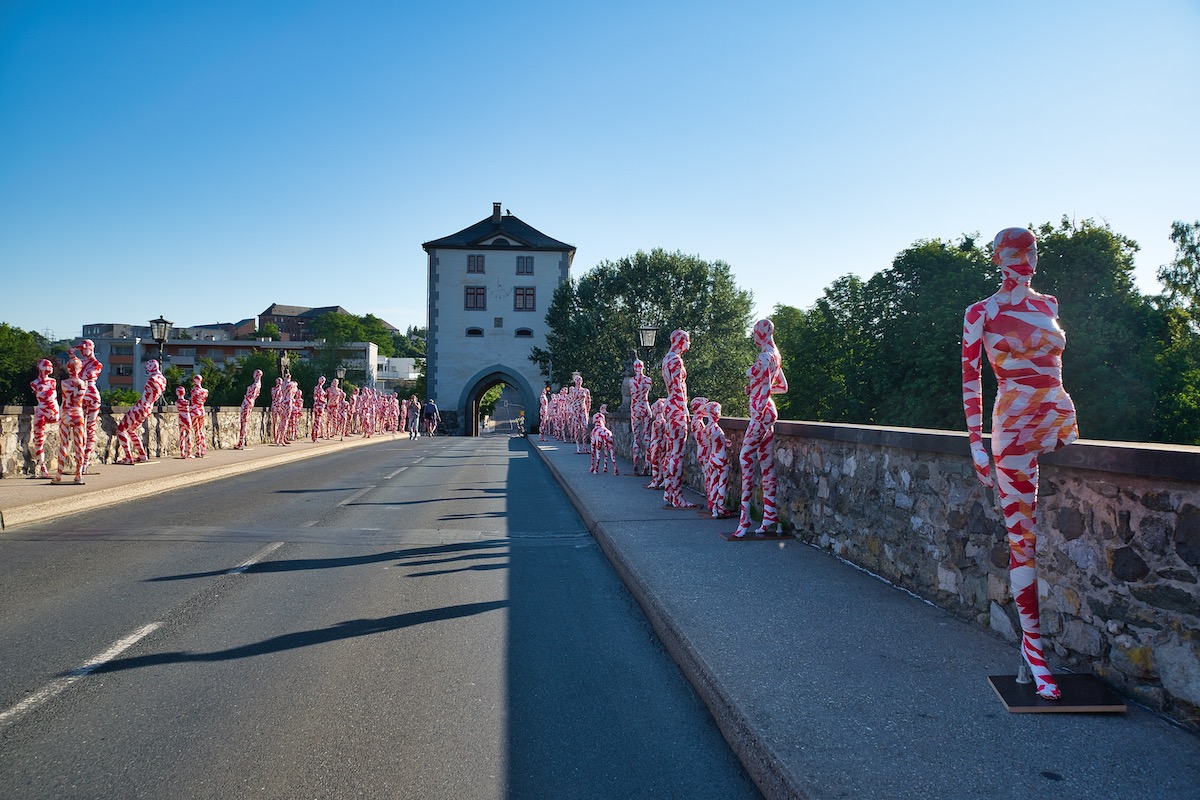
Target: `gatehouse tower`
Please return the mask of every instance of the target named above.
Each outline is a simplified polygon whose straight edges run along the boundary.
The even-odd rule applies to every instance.
[[[527,424],[538,425],[538,399],[545,381],[538,367],[529,357],[533,347],[545,347],[548,328],[545,317],[554,289],[569,278],[576,247],[545,235],[494,203],[491,216],[451,235],[423,243],[428,259],[427,394],[436,401],[445,421],[457,418],[457,434],[477,435],[479,431],[479,401],[484,392],[502,382],[520,393]]]

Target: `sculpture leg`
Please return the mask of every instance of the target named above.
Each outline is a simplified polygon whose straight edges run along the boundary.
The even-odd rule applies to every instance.
[[[250,409],[247,406],[243,405],[240,411],[239,426],[239,437],[234,449],[244,449],[246,441]]]
[[[741,491],[739,525],[733,536],[740,538],[744,536],[749,532],[751,523],[750,508],[753,492],[755,464],[759,459],[759,446],[764,430],[762,424],[754,419],[748,425],[739,456],[741,472]]]
[[[668,422],[668,434],[664,445],[665,453],[662,458],[664,463],[663,473],[664,503],[675,508],[690,508],[696,505],[684,500],[682,494],[683,452],[688,430],[686,422]]]
[[[712,462],[714,479],[713,484],[713,493],[712,514],[713,518],[723,518],[731,515],[726,509],[729,478],[729,463],[727,455],[723,454],[714,456]]]
[[[142,442],[140,428],[142,424],[148,416],[148,414],[144,416],[139,415],[135,422],[126,433],[132,447],[132,451],[131,458],[134,463],[149,461],[146,449]]]
[[[33,453],[35,464],[35,476],[42,478],[49,478],[49,473],[45,461],[45,443],[47,422],[45,418],[35,415],[33,423],[32,437]]]
[[[82,457],[82,472],[87,473],[95,445],[95,436],[100,408],[99,400],[85,400],[86,425],[85,442]]]
[[[763,496],[763,520],[758,532],[763,533],[773,532],[774,528],[778,525],[778,516],[776,504],[776,488],[777,484],[773,453],[773,445],[774,431],[773,426],[768,426],[765,431],[758,448]]]
[[[1038,478],[1037,459],[1031,455],[1017,456],[1008,455],[996,461],[996,484],[1005,520],[1010,549],[1010,586],[1017,608],[1022,631],[1021,654],[1033,675],[1037,694],[1048,699],[1057,699],[1061,693],[1044,657],[1040,634],[1040,612],[1036,573],[1036,509]]]

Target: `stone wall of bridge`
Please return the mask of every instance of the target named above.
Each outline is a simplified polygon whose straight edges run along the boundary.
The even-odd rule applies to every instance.
[[[34,465],[29,448],[32,425],[32,407],[0,406],[0,478],[27,477],[33,474]],[[154,411],[138,430],[151,458],[170,458],[179,456],[178,415],[172,403],[163,409]],[[208,407],[206,425],[209,449],[228,449],[236,445],[240,430],[240,407]],[[119,458],[116,426],[130,407],[103,409],[97,421],[94,459],[102,463],[110,463]],[[247,443],[251,445],[270,442],[269,407],[254,407],[250,416],[247,431]],[[52,425],[47,428],[45,451],[48,465],[54,470],[58,446],[58,425]],[[298,435],[305,438],[311,434],[311,409],[305,409],[298,424]]]
[[[1038,515],[1039,587],[1042,598],[1042,624],[1053,666],[1097,674],[1126,694],[1200,731],[1200,448],[1084,441],[1042,458]],[[1008,546],[994,491],[981,486],[974,475],[966,433],[780,421],[776,427],[777,500],[785,526],[801,540],[832,553],[1015,643],[1020,630],[1008,583]],[[721,423],[731,442],[730,507],[737,505],[740,481],[737,456],[747,421],[728,418]],[[609,415],[619,451],[628,458],[631,440],[628,416]],[[694,489],[703,486],[690,439],[684,478]],[[1017,669],[1018,655],[1014,646],[1012,672]],[[760,493],[756,487],[755,510],[760,511]]]

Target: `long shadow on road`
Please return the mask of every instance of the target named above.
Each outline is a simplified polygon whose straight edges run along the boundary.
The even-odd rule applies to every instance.
[[[508,651],[508,798],[755,797],[760,795],[725,742],[706,709],[658,641],[647,620],[591,538],[574,538],[557,546],[531,547],[514,540],[510,553]],[[510,439],[508,511],[510,530],[536,530],[547,526],[545,492],[560,492],[537,456],[518,457],[532,446],[525,439]]]

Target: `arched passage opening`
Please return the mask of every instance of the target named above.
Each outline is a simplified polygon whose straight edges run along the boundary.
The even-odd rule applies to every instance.
[[[458,405],[463,421],[463,434],[469,436],[478,436],[480,432],[480,400],[486,392],[499,384],[505,384],[509,389],[509,394],[515,394],[517,400],[510,400],[509,410],[515,417],[519,409],[524,411],[526,431],[537,421],[537,397],[527,380],[515,371],[498,364],[479,371],[466,382],[464,391]]]

